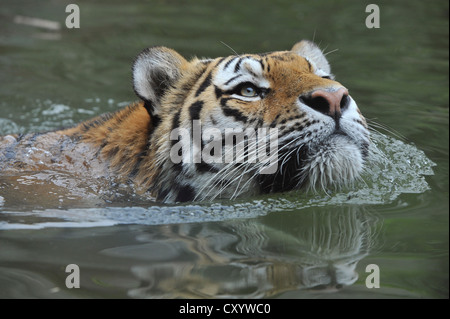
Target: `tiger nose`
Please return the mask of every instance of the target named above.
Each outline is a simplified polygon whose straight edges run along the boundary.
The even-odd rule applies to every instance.
[[[350,101],[348,94],[348,90],[345,88],[341,88],[336,91],[317,90],[312,92],[308,97],[304,96],[300,96],[300,101],[305,104],[317,111],[330,116],[336,120],[340,118],[342,112],[348,105]]]

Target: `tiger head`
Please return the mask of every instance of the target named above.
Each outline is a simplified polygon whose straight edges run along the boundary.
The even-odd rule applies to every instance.
[[[148,187],[158,199],[166,201],[185,201],[221,198],[234,198],[243,194],[249,195],[303,188],[324,188],[346,185],[356,179],[363,170],[365,159],[368,155],[369,133],[366,122],[345,86],[334,80],[329,64],[321,50],[312,42],[300,41],[290,51],[237,55],[213,59],[194,59],[188,61],[175,51],[164,47],[154,47],[144,50],[136,59],[133,66],[133,79],[134,89],[151,115],[154,129],[149,141],[153,160],[144,164],[137,177],[140,184]],[[265,161],[256,157],[264,151],[269,151]],[[277,150],[271,152],[271,141]],[[237,137],[236,132],[242,132],[243,138]],[[261,138],[257,133],[267,133]],[[233,133],[233,138],[227,139]]]

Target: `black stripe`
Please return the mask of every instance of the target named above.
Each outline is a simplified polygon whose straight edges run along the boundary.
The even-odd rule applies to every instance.
[[[154,128],[159,125],[159,124],[161,121],[160,117],[154,114],[154,107],[152,102],[150,101],[145,100],[144,103],[144,107],[147,111],[150,117],[150,120],[153,128]]]
[[[242,76],[242,74],[239,74],[235,76],[228,80],[225,84],[226,85],[227,85],[236,79]]]
[[[210,72],[205,79],[198,89],[195,95],[197,98],[209,85],[210,87],[212,75],[211,72]]]
[[[159,116],[155,115],[151,116],[152,131],[155,127],[157,127],[161,122],[161,118]]]
[[[201,101],[196,101],[191,105],[189,110],[190,112],[191,122],[193,123],[194,120],[199,120],[200,118],[200,113],[205,102]],[[203,172],[207,172],[213,169],[210,165],[202,161],[201,163],[195,163],[195,167],[197,171]],[[205,143],[203,139],[201,139],[200,152],[202,152],[205,146]],[[194,134],[192,129],[192,135]]]
[[[234,73],[236,73],[240,70],[240,66],[244,58],[240,58],[240,59],[236,64],[234,69]]]
[[[178,163],[173,164],[173,167],[174,171],[179,172],[181,173],[183,168],[182,165],[182,161],[181,161]],[[178,154],[180,156],[181,156],[183,155],[179,153],[182,153],[182,149],[181,148]]]
[[[235,118],[235,120],[244,122],[245,124],[248,120],[247,116],[243,115],[239,110],[231,108],[226,104],[228,100],[232,99],[230,98],[222,98],[220,101],[220,103],[222,107],[223,112],[225,116],[231,116]]]
[[[97,152],[97,156],[99,156],[99,155],[105,146],[108,145],[109,142],[106,138],[106,141],[105,139],[101,145],[100,145],[98,150]]]
[[[160,117],[154,114],[154,107],[152,102],[147,100],[144,100],[144,107],[147,111],[150,117],[150,120],[153,128],[154,128],[159,125],[159,124],[161,121]]]
[[[168,189],[163,189],[165,190],[160,190],[158,194],[157,195],[157,200],[159,201],[163,201],[169,193],[170,190]],[[148,191],[150,192],[154,191],[153,190],[152,186],[148,188]]]
[[[360,149],[364,160],[366,160],[369,154],[369,145],[368,143],[364,143],[359,147]]]
[[[226,107],[227,105],[226,103],[232,98],[222,98],[220,101],[220,103],[222,107]]]
[[[257,77],[256,73],[251,70],[248,70],[248,71],[253,77]]]
[[[282,134],[278,137],[281,138],[290,134],[291,133],[296,132],[298,133],[304,130],[305,128],[302,124],[298,123],[294,124],[296,125],[287,128],[283,126],[283,128],[280,127],[279,130],[281,133]]]
[[[152,102],[147,100],[144,100],[144,107],[147,111],[150,116],[151,116],[154,111],[154,107]]]
[[[240,121],[245,123],[248,121],[248,117],[243,114],[238,110],[231,108],[227,106],[223,106],[222,109],[225,116],[229,116],[234,117],[235,120]]]
[[[81,129],[84,132],[86,132],[93,128],[103,125],[104,123],[113,118],[113,116],[119,112],[118,110],[117,112],[111,113],[107,113],[103,114],[92,120],[85,122],[81,123],[82,126]],[[116,126],[122,122],[129,114],[127,114],[122,117],[117,119],[117,121]],[[109,127],[109,128],[111,132],[111,128]]]
[[[283,167],[278,167],[276,174],[262,174],[257,176],[259,183],[261,191],[265,193],[283,191],[288,191],[295,188],[299,187],[299,183],[303,184],[305,176],[299,173],[304,164],[306,157],[309,152],[307,146],[304,146],[298,154],[298,156],[292,156],[282,163],[278,163],[279,165],[283,165]],[[283,158],[283,154],[279,154],[279,158]],[[290,148],[284,151],[289,152]],[[289,141],[286,141],[287,144]]]
[[[212,166],[208,163],[207,163],[202,160],[202,162],[200,163],[196,163],[195,166],[196,170],[200,172],[212,172],[217,173],[218,171],[218,169]],[[205,148],[205,142],[202,138],[201,142],[201,146],[200,150],[202,153]]]
[[[261,127],[262,129],[264,122],[265,121],[261,118],[257,118],[259,119],[255,119],[254,122],[256,122],[255,128],[256,127]]]
[[[215,87],[215,94],[217,99],[219,99],[223,94],[222,90],[220,90],[216,85]]]
[[[286,55],[282,54],[284,55],[276,55],[272,56],[272,59],[284,62],[289,60],[286,59]]]
[[[220,65],[227,57],[224,57],[220,58],[221,59],[217,62],[216,66]]]
[[[190,117],[191,117],[191,121],[200,119],[200,115],[204,102],[202,101],[196,101],[189,107]]]
[[[235,57],[234,57],[227,62],[223,68],[223,70],[226,70],[230,65],[230,64],[238,58],[236,55]]]
[[[271,123],[269,126],[270,128],[274,128],[277,124],[277,122],[280,116],[280,115],[279,113]]]
[[[114,147],[105,153],[105,156],[110,159],[110,158],[114,158],[112,157],[116,156],[120,149],[119,146],[116,146]]]
[[[179,127],[180,125],[180,117],[181,109],[179,109],[177,113],[174,116],[172,120],[172,130],[173,130]]]
[[[181,108],[174,116],[172,120],[172,131],[180,126],[180,118]],[[180,140],[176,139],[178,140],[172,140],[172,146],[173,146]]]
[[[304,116],[305,118],[307,114],[306,113],[303,113],[299,114],[292,116],[288,119],[289,121],[294,120],[299,120],[304,118]]]
[[[307,60],[309,59],[305,59],[308,64],[309,68],[309,71],[312,72],[313,72],[311,63]]]
[[[197,171],[202,172],[208,172],[217,173],[219,170],[208,163],[207,163],[203,161],[201,163],[197,163],[195,164],[196,168]]]
[[[259,61],[255,59],[250,56],[243,56],[245,57],[241,57],[240,60],[235,66],[234,72],[237,73],[240,69],[242,63],[245,59],[249,59],[257,61]]]
[[[190,186],[188,185],[184,185],[186,186],[181,186],[178,192],[178,194],[175,200],[177,202],[181,202],[192,201],[195,197],[195,193],[194,189]]]
[[[261,61],[263,60],[257,60],[260,64],[263,71],[265,70],[265,66],[263,62]]]

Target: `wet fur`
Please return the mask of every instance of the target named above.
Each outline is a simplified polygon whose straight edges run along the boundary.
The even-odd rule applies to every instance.
[[[135,92],[143,100],[111,114],[105,114],[71,128],[53,132],[10,136],[0,138],[0,171],[32,171],[48,169],[59,169],[116,178],[123,181],[131,181],[139,193],[147,193],[161,201],[172,202],[212,199],[221,197],[230,198],[245,195],[288,190],[305,186],[325,188],[329,185],[342,185],[355,179],[363,169],[369,138],[366,122],[351,99],[351,112],[347,110],[348,120],[343,116],[344,129],[335,137],[336,128],[326,115],[320,114],[299,103],[299,96],[306,96],[317,89],[334,91],[343,86],[334,80],[328,63],[320,50],[311,42],[303,41],[296,44],[291,51],[276,52],[258,55],[251,54],[206,60],[194,59],[187,61],[175,51],[162,47],[148,48],[139,55],[133,65],[133,80]],[[168,137],[171,131],[177,127],[190,129],[194,119],[200,120],[207,126],[251,128],[279,128],[279,171],[269,176],[257,175],[258,166],[196,163],[183,162],[175,165],[170,159],[169,152],[174,143]],[[267,87],[267,93],[258,100],[243,100],[232,96],[230,85],[239,80],[253,82],[256,86]]]

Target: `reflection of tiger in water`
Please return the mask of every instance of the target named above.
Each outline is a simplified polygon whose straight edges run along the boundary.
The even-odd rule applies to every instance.
[[[143,101],[111,114],[102,115],[72,128],[53,132],[0,137],[0,169],[3,173],[11,171],[63,170],[97,176],[117,177],[123,181],[132,181],[136,188],[161,200],[169,202],[199,200],[218,197],[232,198],[237,196],[288,190],[305,186],[325,188],[330,185],[344,185],[358,177],[363,167],[369,144],[369,134],[365,120],[345,87],[333,80],[328,62],[318,47],[307,41],[298,42],[290,51],[230,56],[223,58],[187,61],[175,51],[162,47],[147,48],[137,58],[133,67],[133,80],[135,92]],[[192,154],[180,153],[181,163],[171,160],[170,153],[176,141],[170,138],[171,130],[178,128],[186,129],[192,134],[194,120],[201,120],[202,130],[216,128],[223,132],[227,128],[239,129],[276,128],[278,133],[277,170],[272,174],[260,174],[260,165],[250,162],[236,163],[192,161]],[[203,135],[200,145],[192,147],[194,157],[212,137]]]
[[[359,206],[341,207],[302,210],[301,214],[295,211],[282,218],[275,214],[256,219],[239,219],[218,223],[163,225],[158,232],[144,231],[140,233],[138,242],[134,245],[103,251],[104,255],[130,257],[134,254],[139,257],[146,256],[145,260],[138,265],[130,267],[132,272],[140,282],[140,286],[130,289],[129,296],[140,298],[263,298],[277,296],[285,299],[284,292],[294,292],[288,298],[304,296],[310,298],[320,292],[335,292],[354,284],[358,278],[358,264],[377,244],[380,227],[380,220]],[[358,294],[365,293],[357,290]],[[290,222],[286,224],[286,217]]]

